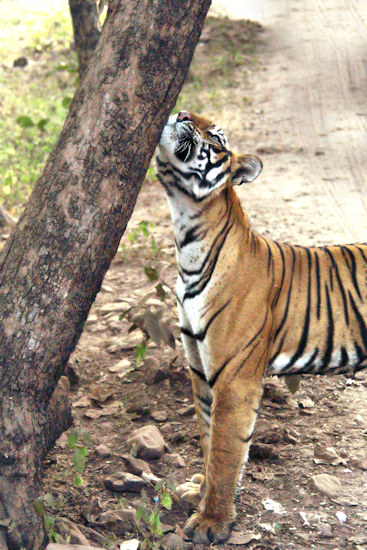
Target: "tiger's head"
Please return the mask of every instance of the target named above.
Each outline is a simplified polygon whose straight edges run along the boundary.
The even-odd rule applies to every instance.
[[[262,169],[261,160],[255,156],[236,154],[229,149],[227,138],[221,129],[206,118],[187,112],[180,112],[179,114],[170,116],[162,134],[159,145],[159,153],[157,161],[159,177],[169,195],[170,188],[172,193],[174,187],[197,201],[202,201],[231,186],[253,181],[260,173]],[[162,174],[169,176],[163,179]]]

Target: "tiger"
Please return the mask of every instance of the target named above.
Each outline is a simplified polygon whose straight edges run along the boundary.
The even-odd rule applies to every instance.
[[[176,293],[182,342],[189,369],[204,461],[204,473],[191,488],[199,502],[197,510],[186,522],[184,532],[197,544],[221,543],[228,538],[236,518],[234,502],[243,467],[246,462],[263,391],[264,374],[288,375],[293,374],[352,374],[367,366],[367,244],[313,247],[295,246],[265,238],[251,229],[234,187],[255,180],[262,171],[262,162],[257,156],[237,153],[230,149],[227,138],[220,128],[205,117],[182,111],[169,117],[160,139],[156,161],[158,178],[166,193],[171,213],[178,270]]]

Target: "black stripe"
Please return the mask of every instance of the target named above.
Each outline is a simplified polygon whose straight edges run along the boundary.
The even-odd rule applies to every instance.
[[[318,251],[319,250],[315,250],[315,261],[316,275],[317,295],[317,317],[318,321],[320,319],[321,309],[321,288],[320,269]]]
[[[307,342],[310,323],[311,299],[311,279],[312,257],[309,249],[305,249],[307,254],[308,260],[308,280],[307,303],[301,338],[296,352],[284,370],[288,369],[295,364],[298,359],[302,356],[306,346]]]
[[[282,319],[275,333],[274,340],[275,340],[282,329],[287,318],[289,309],[291,295],[293,282],[294,269],[295,265],[295,252],[293,248],[291,249],[292,255],[292,265],[290,277],[290,282],[287,297],[287,301],[285,311]]]
[[[216,311],[208,322],[203,331],[196,333],[191,332],[190,330],[184,327],[181,327],[181,331],[183,334],[192,338],[199,341],[203,341],[204,340],[208,330],[210,326],[218,315],[228,306],[231,301],[231,297],[220,309]]]
[[[269,366],[271,367],[280,353],[285,339],[287,333],[285,333],[282,338],[280,342],[277,350],[270,360],[269,361]]]
[[[206,377],[205,377],[204,373],[196,369],[190,365],[189,366],[190,370],[193,372],[200,378],[207,383]]]
[[[284,280],[285,274],[285,260],[284,253],[282,247],[278,242],[274,241],[273,240],[274,245],[279,249],[282,261],[282,275],[279,287],[276,294],[275,293],[274,299],[272,304],[272,308],[276,306],[278,300],[281,292]]]
[[[229,209],[228,218],[225,224],[219,233],[218,233],[213,242],[200,267],[199,268],[194,270],[190,270],[182,268],[182,271],[185,275],[190,276],[195,275],[199,275],[201,274],[213,251],[218,241],[223,233],[226,229],[230,221],[231,207],[227,204],[226,210],[223,216],[225,216]]]
[[[238,436],[239,438],[242,442],[243,443],[248,443],[251,439],[253,435],[253,431],[248,437],[244,438],[242,436]]]
[[[173,196],[173,195],[172,191],[167,183],[161,178],[160,174],[157,174],[157,178],[160,182],[164,188],[164,189],[168,196]]]
[[[341,347],[341,358],[337,368],[339,369],[340,368],[346,366],[349,362],[349,357],[345,347]]]
[[[306,374],[314,371],[314,368],[310,369],[315,365],[313,365],[319,351],[320,350],[317,346],[309,359],[301,368],[296,370],[295,373],[298,374]]]
[[[367,263],[367,259],[365,255],[363,250],[361,249],[360,245],[356,245],[355,247],[360,253],[365,262],[366,263]]]
[[[367,350],[367,331],[366,326],[362,317],[357,307],[350,291],[348,291],[349,298],[354,312],[358,323],[361,336],[363,341],[364,349]]]
[[[199,240],[206,236],[207,232],[207,229],[203,229],[203,224],[198,224],[193,227],[187,230],[183,239],[182,240],[179,244],[178,249],[180,250],[186,246],[197,240]]]
[[[212,403],[213,400],[211,396],[210,397],[204,396],[199,395],[201,394],[197,394],[197,398],[202,402],[200,403],[204,404],[210,411]]]
[[[342,280],[341,280],[339,271],[338,266],[330,249],[329,248],[325,248],[325,253],[327,253],[331,260],[336,276],[340,292],[343,300],[344,314],[346,324],[349,326],[349,314],[347,301]]]
[[[215,255],[213,259],[209,264],[205,272],[200,280],[190,285],[184,295],[183,300],[194,297],[201,293],[206,287],[210,280],[214,271],[221,251],[225,243],[228,234],[234,225],[234,221],[228,228],[225,234],[224,234],[222,242],[219,245]]]
[[[223,364],[218,370],[212,378],[208,382],[210,387],[213,388],[213,387],[217,380],[219,376],[223,371],[225,368],[229,363],[237,354],[234,354],[234,355],[227,359]]]
[[[327,337],[326,346],[326,350],[322,362],[320,369],[317,371],[321,373],[323,369],[326,369],[330,362],[332,354],[333,349],[334,333],[334,324],[332,308],[331,303],[329,290],[327,285],[325,282],[325,287],[327,306],[328,318]]]
[[[357,279],[356,278],[356,264],[354,256],[352,252],[349,248],[345,246],[341,246],[342,254],[347,253],[349,257],[351,262],[351,266],[349,266],[347,260],[346,262],[350,271],[354,287],[361,301],[362,299]]]

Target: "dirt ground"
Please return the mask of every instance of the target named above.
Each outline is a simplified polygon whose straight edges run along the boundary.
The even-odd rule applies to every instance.
[[[256,10],[264,17],[250,53],[230,69],[238,72],[240,83],[230,90],[231,102],[215,113],[212,101],[209,115],[222,125],[234,149],[260,154],[265,168],[259,182],[241,189],[240,198],[256,229],[266,236],[301,244],[360,241],[367,238],[366,195],[366,71],[365,42],[367,15],[364,0],[282,1],[256,2]],[[105,487],[105,479],[117,472],[126,471],[127,439],[135,429],[147,424],[156,424],[167,441],[163,457],[149,462],[154,475],[165,479],[172,477],[176,486],[202,470],[203,462],[199,446],[188,372],[179,340],[175,350],[149,343],[146,358],[137,365],[137,346],[143,341],[140,330],[128,334],[129,322],[119,315],[158,283],[149,282],[143,267],[159,268],[168,294],[165,316],[175,318],[174,299],[167,289],[174,286],[176,272],[171,225],[165,195],[157,182],[150,180],[143,187],[125,237],[98,296],[71,362],[80,374],[71,391],[76,431],[86,430],[92,439],[87,445],[87,459],[81,487],[73,486],[72,453],[64,433],[44,466],[44,490],[56,499],[48,508],[49,514],[70,519],[92,543],[113,547],[134,536],[142,542],[147,533],[142,524],[130,533],[121,523],[108,521],[106,513],[128,505],[136,509],[142,501],[141,494],[113,492]],[[367,423],[366,400],[367,373],[361,373],[355,381],[342,377],[304,379],[298,392],[292,395],[281,379],[268,378],[249,463],[243,478],[243,489],[238,502],[237,540],[220,546],[259,549],[312,549],[367,548]],[[189,507],[180,501],[160,514],[165,534],[184,525]],[[311,478],[319,473],[335,476],[341,483],[340,493],[332,499],[316,489]],[[206,49],[216,34],[206,30],[196,56],[204,63]],[[115,365],[125,358],[131,362],[128,374]],[[153,490],[148,485],[146,503],[154,509]],[[156,360],[162,371],[153,380],[151,374]]]

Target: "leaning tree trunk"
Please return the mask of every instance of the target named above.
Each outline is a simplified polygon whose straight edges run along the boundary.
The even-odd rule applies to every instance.
[[[67,398],[67,385],[63,378],[58,382],[68,358],[76,345],[89,311],[116,250],[134,206],[138,192],[164,124],[180,90],[202,28],[210,0],[167,0],[163,2],[148,0],[110,0],[107,21],[93,58],[71,105],[64,127],[36,185],[24,212],[4,248],[0,261],[0,549],[39,549],[45,544],[44,529],[32,503],[40,493],[40,469],[46,454],[62,431],[70,425],[71,418]]]
[[[71,14],[74,33],[75,48],[78,56],[79,68],[79,77],[81,78],[88,66],[91,58],[97,45],[99,39],[100,33],[98,29],[98,17],[96,0],[69,0],[69,6]]]

